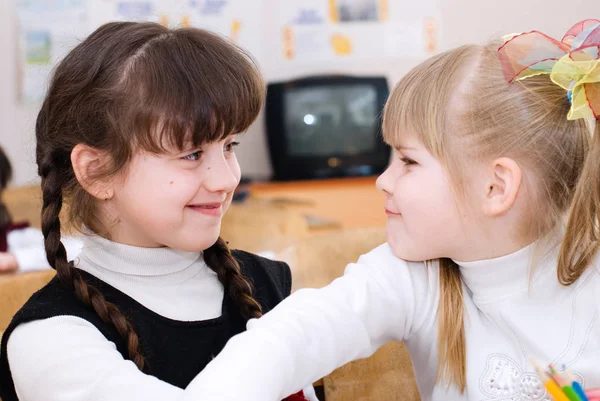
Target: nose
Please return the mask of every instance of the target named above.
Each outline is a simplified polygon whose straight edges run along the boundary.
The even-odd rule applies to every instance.
[[[207,175],[204,184],[206,189],[211,192],[219,192],[228,193],[233,192],[239,183],[239,174],[237,174],[232,167],[221,151],[221,154],[212,158],[207,165]]]
[[[376,188],[386,196],[393,196],[393,179],[391,171],[392,165],[390,165],[376,180]]]

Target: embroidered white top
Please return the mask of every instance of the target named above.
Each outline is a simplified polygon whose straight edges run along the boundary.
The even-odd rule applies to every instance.
[[[467,363],[467,391],[462,396],[455,388],[436,383],[439,285],[439,266],[426,267],[423,263],[408,263],[395,257],[387,244],[375,249],[348,266],[343,277],[321,290],[299,290],[263,318],[248,322],[249,330],[233,338],[222,352],[190,385],[196,398],[214,401],[228,400],[274,401],[325,375],[349,361],[370,355],[383,344],[391,340],[405,341],[411,354],[419,388],[424,401],[473,400],[505,401],[550,400],[530,363],[531,357],[541,363],[565,364],[587,388],[600,386],[600,320],[600,276],[597,270],[598,260],[573,285],[566,287],[558,283],[556,271],[557,250],[549,251],[538,260],[530,276],[535,244],[497,259],[464,263],[458,262],[462,276],[466,321]],[[228,376],[239,378],[234,386],[223,386]]]

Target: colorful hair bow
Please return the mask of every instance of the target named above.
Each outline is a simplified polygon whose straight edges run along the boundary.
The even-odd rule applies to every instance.
[[[504,74],[508,82],[524,79],[538,74],[549,74],[552,81],[566,90],[572,105],[567,117],[570,120],[592,117],[600,119],[600,20],[588,19],[575,24],[564,36],[560,42],[538,31],[533,31],[508,37],[498,51]]]

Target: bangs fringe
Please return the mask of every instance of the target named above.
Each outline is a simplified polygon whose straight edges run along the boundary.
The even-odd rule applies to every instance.
[[[238,48],[236,54],[231,55],[231,43],[222,49],[218,46],[224,39],[211,32],[183,29],[179,29],[146,49],[143,55],[134,61],[123,89],[127,93],[136,95],[126,98],[127,104],[123,108],[130,117],[118,120],[132,122],[129,128],[134,131],[137,145],[148,152],[160,153],[175,149],[181,151],[190,146],[197,147],[204,143],[219,141],[233,134],[245,132],[257,117],[264,101],[264,83],[257,67],[249,54]],[[211,52],[200,44],[211,42]],[[162,64],[156,60],[166,60]]]

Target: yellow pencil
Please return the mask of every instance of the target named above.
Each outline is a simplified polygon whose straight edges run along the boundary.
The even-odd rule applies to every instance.
[[[570,401],[582,401],[582,400],[576,391],[574,386],[572,386],[573,380],[568,380],[560,373],[550,364],[547,371],[546,371],[550,376],[559,386]],[[563,373],[566,375],[566,372]]]
[[[570,401],[569,399],[554,380],[542,370],[539,366],[535,365],[536,370],[539,377],[547,391],[554,401]]]

